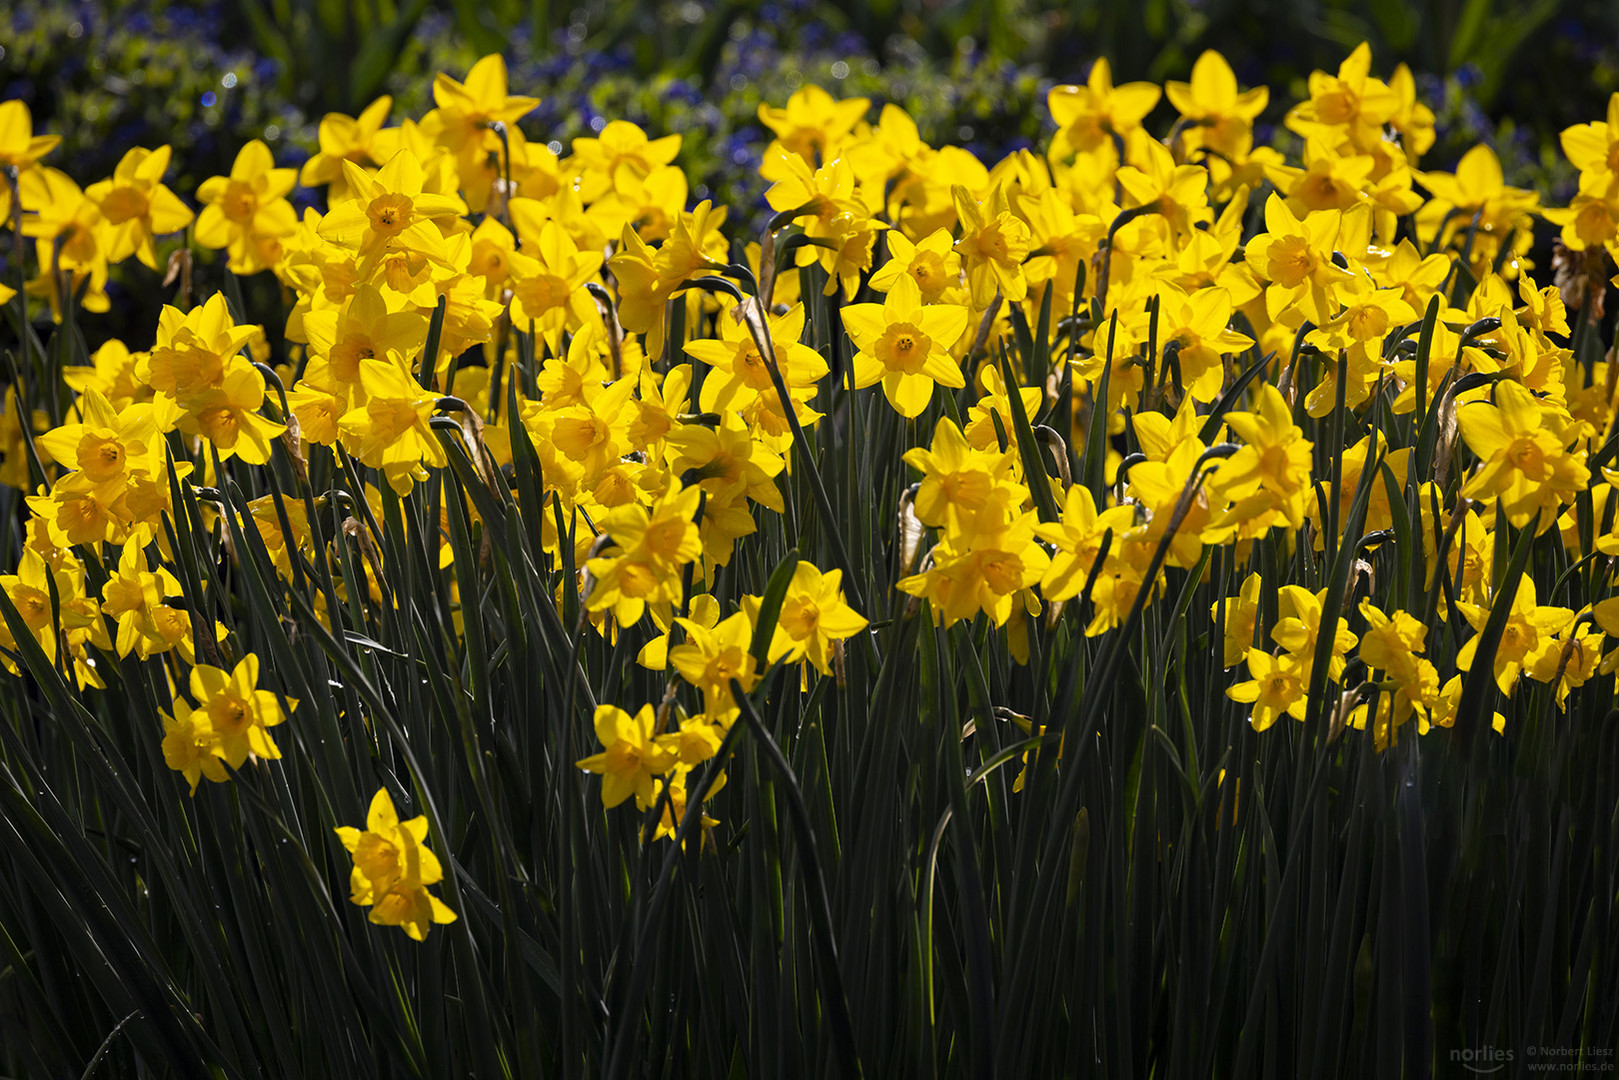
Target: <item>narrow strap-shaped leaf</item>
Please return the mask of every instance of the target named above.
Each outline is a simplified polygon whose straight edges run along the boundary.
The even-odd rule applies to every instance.
[[[763,723],[738,680],[731,679],[731,690],[743,718],[778,773],[788,797],[788,808],[798,842],[800,867],[804,876],[814,941],[819,961],[818,969],[824,984],[823,999],[830,1013],[834,1047],[842,1077],[861,1077],[863,1073],[855,1042],[852,1018],[844,985],[825,882],[821,872],[819,855],[806,802],[794,771]]]
[[[789,551],[772,574],[764,591],[755,627],[751,651],[761,671],[768,665],[768,654],[786,594],[800,561],[798,553],[795,549]]]
[[[1006,382],[1008,406],[1011,413],[1013,432],[1024,467],[1025,480],[1034,499],[1038,514],[1042,522],[1055,522],[1059,517],[1050,482],[1027,412],[1022,401],[1019,382],[1015,377],[1008,357],[1003,347],[1000,358],[1001,373]]]
[[[1464,755],[1470,751],[1480,724],[1490,724],[1495,683],[1494,660],[1535,540],[1535,522],[1531,521],[1520,533],[1512,549],[1511,559],[1504,576],[1491,598],[1490,613],[1479,635],[1470,670],[1466,673],[1456,714],[1455,729]]]

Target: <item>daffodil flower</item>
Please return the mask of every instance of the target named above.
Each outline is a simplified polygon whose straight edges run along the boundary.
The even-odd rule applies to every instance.
[[[279,697],[272,691],[258,689],[259,661],[256,654],[249,653],[230,671],[207,665],[197,665],[190,670],[189,689],[217,742],[215,753],[233,768],[240,769],[250,755],[264,759],[276,759],[282,756],[267,729],[285,722]],[[288,709],[297,708],[297,700],[287,698]]]
[[[1570,435],[1579,432],[1554,406],[1541,406],[1527,388],[1510,381],[1496,385],[1495,405],[1483,400],[1467,400],[1457,407],[1457,421],[1462,437],[1482,464],[1463,487],[1462,494],[1468,498],[1498,497],[1509,520],[1518,528],[1586,487],[1591,476],[1584,462],[1585,451],[1572,448]]]
[[[1301,722],[1305,719],[1308,702],[1308,675],[1290,656],[1276,657],[1257,648],[1250,648],[1247,653],[1247,667],[1252,680],[1229,687],[1226,694],[1231,700],[1251,705],[1250,723],[1255,731],[1266,731],[1282,715],[1288,715]]]
[[[199,186],[196,197],[206,205],[197,217],[194,233],[197,242],[205,247],[229,249],[229,270],[240,275],[250,275],[278,263],[282,252],[281,241],[295,232],[299,219],[286,197],[296,183],[296,169],[275,167],[271,151],[263,141],[254,139],[244,145],[235,158],[229,175],[212,177]]]
[[[867,620],[848,605],[841,590],[841,569],[823,572],[807,561],[799,561],[785,595],[768,653],[769,661],[794,663],[806,659],[823,675],[830,675],[833,644],[851,637],[866,628]],[[743,610],[756,622],[762,598],[750,596],[743,599]]]
[[[394,252],[412,253],[441,264],[449,258],[443,234],[433,222],[438,217],[456,217],[468,209],[458,197],[425,192],[422,163],[410,149],[399,149],[373,177],[347,159],[341,165],[354,198],[334,206],[317,227],[320,237],[356,252],[360,277],[367,277],[386,254]]]
[[[1061,85],[1053,87],[1048,96],[1049,111],[1058,128],[1054,143],[1065,149],[1085,153],[1109,143],[1113,135],[1126,136],[1140,128],[1141,122],[1158,103],[1161,93],[1159,86],[1144,82],[1133,82],[1115,86],[1107,58],[1098,58],[1092,66],[1086,85]]]
[[[962,388],[966,381],[948,349],[960,338],[968,322],[968,309],[958,305],[923,305],[919,288],[908,274],[898,279],[882,304],[856,304],[843,309],[844,323],[858,350],[851,364],[853,388],[860,389],[881,381],[887,401],[904,417],[917,417],[927,408],[935,387]]]
[[[1020,303],[1027,297],[1028,289],[1023,264],[1030,253],[1030,232],[1027,224],[1011,213],[1004,189],[997,183],[983,203],[976,199],[964,187],[957,185],[952,189],[954,202],[961,226],[961,235],[953,248],[961,258],[970,291],[972,305],[979,310],[988,309],[998,291],[1008,302]]]
[[[393,100],[389,95],[382,95],[365,108],[357,118],[338,113],[328,113],[321,119],[317,134],[319,150],[304,163],[299,174],[299,183],[310,187],[329,185],[328,198],[333,203],[341,203],[352,196],[342,164],[346,160],[362,166],[376,166],[383,159],[376,138],[386,122]]]
[[[90,186],[84,194],[98,204],[105,224],[106,255],[110,262],[119,262],[133,254],[145,265],[154,270],[158,268],[153,237],[180,231],[192,222],[194,215],[161,181],[170,163],[171,147],[164,145],[155,150],[139,148],[128,151],[116,166],[113,177]]]
[[[351,904],[372,907],[368,917],[372,924],[398,926],[414,940],[423,941],[433,924],[453,923],[458,916],[426,888],[443,880],[443,869],[437,857],[425,847],[429,827],[425,815],[401,822],[387,789],[379,789],[369,808],[365,830],[343,826],[333,830],[355,861],[350,878]]]
[[[577,767],[602,776],[602,805],[612,808],[633,795],[640,806],[652,806],[652,780],[668,771],[678,760],[651,735],[656,719],[648,703],[633,716],[611,704],[599,704],[596,708],[596,736],[605,750],[580,760]]]

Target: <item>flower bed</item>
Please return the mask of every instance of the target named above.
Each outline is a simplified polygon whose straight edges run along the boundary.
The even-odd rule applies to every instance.
[[[546,143],[518,123],[536,109],[497,54],[433,82],[431,110],[401,117],[391,97],[319,122],[318,151],[295,165],[257,138],[235,148],[226,173],[170,188],[178,150],[122,147],[111,176],[81,188],[19,100],[0,104],[12,257],[0,295],[10,326],[0,508],[5,513],[0,915],[7,1070],[340,1075],[1056,1074],[1414,1073],[1531,1047],[1601,1067],[1619,1005],[1613,950],[1617,500],[1616,377],[1603,315],[1619,216],[1619,108],[1561,134],[1578,193],[1564,206],[1506,182],[1498,153],[1481,143],[1447,171],[1425,168],[1436,122],[1405,65],[1380,79],[1363,44],[1289,109],[1276,139],[1255,136],[1270,97],[1208,51],[1180,83],[1115,82],[1107,61],[1047,94],[1050,137],[999,157],[925,140],[905,109],[808,85],[757,108],[765,212],[723,206],[680,165],[687,138],[615,119]],[[89,347],[84,328],[117,307],[141,332]],[[116,265],[165,302],[131,310],[109,285]],[[1145,126],[1163,99],[1178,117],[1161,132]],[[1536,227],[1558,242],[1536,267]]]

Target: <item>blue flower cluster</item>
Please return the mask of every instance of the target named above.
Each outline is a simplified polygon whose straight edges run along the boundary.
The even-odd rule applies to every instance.
[[[280,65],[242,44],[242,34],[228,30],[224,4],[140,6],[127,12],[80,0],[14,0],[0,14],[0,97],[27,102],[38,128],[63,136],[63,145],[51,160],[84,183],[111,174],[121,154],[130,147],[172,144],[176,149],[170,185],[187,195],[205,177],[227,171],[237,148],[252,137],[266,139],[282,159],[302,161],[313,144],[314,128],[304,111],[275,91]]]

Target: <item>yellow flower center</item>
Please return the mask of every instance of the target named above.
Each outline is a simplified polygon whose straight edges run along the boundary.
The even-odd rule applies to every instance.
[[[875,350],[876,358],[891,370],[915,375],[921,371],[931,353],[933,344],[930,338],[912,323],[897,323],[889,327],[877,344]]]
[[[644,598],[652,593],[659,585],[659,577],[650,566],[643,562],[626,559],[618,567],[618,578],[620,591],[626,596],[637,598]]]
[[[12,601],[30,629],[39,630],[49,622],[50,614],[49,596],[34,587],[18,585],[11,595]]]
[[[186,330],[176,335],[172,343],[154,349],[151,357],[152,387],[172,393],[183,388],[186,393],[195,393],[220,384],[224,373],[224,358]]]
[[[622,469],[612,469],[605,473],[593,492],[596,501],[604,506],[612,507],[626,504],[634,498],[635,491],[633,482]]]
[[[993,481],[989,475],[981,471],[966,471],[949,474],[940,478],[944,499],[949,505],[968,510],[978,509],[985,505],[993,488]]]
[[[1287,236],[1270,248],[1268,275],[1271,280],[1288,288],[1294,288],[1308,279],[1315,269],[1317,260],[1304,237]]]
[[[640,770],[643,756],[640,747],[630,742],[621,740],[605,751],[608,773],[632,773]]]
[[[104,591],[103,611],[116,616],[128,611],[137,610],[145,606],[144,592],[139,576],[128,576],[118,575],[110,579]]]
[[[216,406],[202,411],[197,418],[199,431],[219,447],[228,448],[235,445],[240,431],[240,416],[238,410],[231,406]]]
[[[360,361],[364,359],[375,358],[374,348],[369,338],[361,335],[351,335],[334,345],[328,357],[333,374],[344,383],[357,384],[360,378]]]
[[[375,232],[382,235],[391,236],[396,235],[411,223],[413,212],[413,204],[408,196],[395,193],[386,193],[371,200],[367,208],[367,215]]]
[[[1606,202],[1594,200],[1585,205],[1576,218],[1576,230],[1578,237],[1588,245],[1600,244],[1614,238],[1617,230],[1611,213]]]
[[[1508,449],[1507,456],[1513,467],[1523,473],[1527,479],[1536,480],[1544,478],[1548,472],[1545,452],[1532,434],[1515,439]]]
[[[1006,595],[1022,586],[1023,565],[1020,558],[1010,552],[992,552],[983,559],[981,566],[985,580],[997,594]]]
[[[530,317],[535,317],[564,305],[571,295],[572,291],[567,281],[555,274],[542,274],[518,283],[513,291]]]
[[[118,478],[124,471],[124,449],[119,441],[109,432],[85,433],[81,439],[77,449],[79,465],[84,474],[96,483],[101,483]]]
[[[785,604],[780,616],[780,624],[792,637],[801,640],[813,637],[817,633],[821,611],[819,606],[809,597],[798,597],[790,600]]]
[[[243,224],[249,224],[256,213],[258,200],[257,194],[249,184],[236,180],[230,180],[219,205],[228,219]]]
[[[189,636],[191,628],[189,613],[183,610],[161,605],[151,610],[152,623],[162,639],[170,643],[176,643]]]
[[[415,425],[418,415],[415,407],[410,400],[403,398],[371,398],[367,403],[368,416],[371,421],[372,435],[378,444],[390,447]]]
[[[1360,112],[1358,95],[1340,82],[1339,88],[1314,100],[1317,119],[1323,124],[1332,125],[1346,124],[1352,122]]]
[[[383,262],[381,276],[391,288],[398,292],[409,292],[428,275],[426,260],[410,252],[393,252]]]
[[[607,441],[611,433],[607,424],[594,415],[586,415],[561,418],[554,427],[553,437],[556,447],[574,461],[584,461],[593,450]]]
[[[145,216],[148,211],[149,201],[145,193],[133,186],[120,185],[113,188],[100,203],[100,208],[103,215],[110,223],[115,225]]]
[[[1381,308],[1370,304],[1357,308],[1349,318],[1349,333],[1352,338],[1359,341],[1381,340],[1387,333],[1390,321],[1387,312]]]
[[[215,731],[223,735],[237,735],[251,725],[251,719],[244,702],[233,696],[226,695],[213,698],[207,702],[208,715]]]
[[[493,281],[503,280],[507,271],[507,266],[503,251],[496,245],[489,243],[480,243],[474,250],[474,265],[482,275]]]
[[[727,689],[731,678],[741,679],[745,662],[741,650],[735,647],[729,647],[710,659],[707,668],[707,684]]]
[[[655,557],[672,563],[677,557],[678,551],[686,536],[689,522],[675,517],[651,522],[645,534],[644,544],[647,550]]]
[[[83,543],[104,539],[105,530],[110,517],[108,509],[89,493],[78,497],[59,497],[59,507],[57,513],[57,524],[68,536],[72,543]]]

